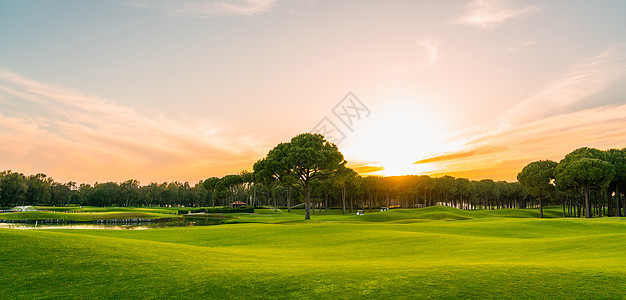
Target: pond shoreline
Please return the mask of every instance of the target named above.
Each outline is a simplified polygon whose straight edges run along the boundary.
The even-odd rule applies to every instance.
[[[0,219],[0,228],[27,229],[57,229],[74,227],[76,229],[151,229],[171,227],[181,227],[204,226],[217,225],[224,224],[226,220],[231,218],[226,216],[193,215],[189,216],[184,216],[176,218],[153,218],[155,219],[139,218],[109,219],[89,220],[55,219],[28,219],[14,220]]]
[[[16,230],[40,230],[69,229],[92,230],[144,230],[158,228],[160,227],[150,227],[145,225],[139,224],[128,224],[124,225],[112,224],[71,224],[51,223],[39,225],[23,223],[0,223],[0,229],[4,228]]]
[[[164,218],[150,219],[132,218],[127,219],[111,219],[89,220],[83,220],[61,219],[51,219],[33,220],[29,219],[17,220],[12,220],[0,219],[0,223],[11,223],[34,224],[136,224],[143,223],[166,222],[170,222],[178,218]]]

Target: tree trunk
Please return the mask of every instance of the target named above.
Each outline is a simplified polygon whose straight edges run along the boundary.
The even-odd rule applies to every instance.
[[[619,201],[619,199],[622,199],[622,209],[624,211],[621,215],[622,217],[626,217],[626,197],[624,197],[622,198],[622,192],[619,187],[619,185],[618,185],[616,190],[617,192],[617,201]]]
[[[542,196],[540,193],[539,197],[539,201],[540,213],[540,218],[543,218],[543,211],[542,200]]]
[[[620,200],[621,200],[620,194],[619,185],[616,185],[615,191],[616,195],[616,200],[617,208],[616,206],[617,212],[617,216],[624,216],[622,213],[622,208]]]
[[[390,197],[388,192],[387,194],[386,202],[387,208],[388,210],[389,208],[390,204],[389,200],[390,202]]]
[[[415,203],[413,204],[413,208],[416,208],[418,206],[419,200],[419,192],[416,192],[415,199]]]
[[[354,206],[353,199],[353,197],[355,196],[351,195],[350,200],[349,213],[352,213],[353,211]]]
[[[346,203],[345,194],[346,190],[345,185],[342,189],[342,214],[345,214],[346,212]]]
[[[379,192],[375,191],[374,198],[374,204],[375,202],[377,206],[379,204],[378,199],[378,193]]]
[[[591,218],[590,208],[589,199],[589,189],[588,187],[584,187],[585,206],[585,217],[587,218]]]
[[[598,197],[597,195],[598,209],[598,213],[599,217],[602,217],[604,215],[606,215],[605,206],[606,195],[599,195]]]
[[[253,207],[256,208],[257,206],[257,194],[256,185],[254,185],[253,188]]]
[[[328,210],[328,194],[329,193],[325,192],[325,212],[329,211]]]
[[[288,186],[287,189],[287,206],[289,214],[291,211],[290,209],[291,205],[290,207],[291,193],[290,186]]]
[[[613,191],[609,188],[607,188],[606,191],[605,200],[606,198],[606,205],[608,209],[608,214],[604,214],[607,216],[616,216],[615,210],[615,206],[614,204],[615,200],[612,194]]]
[[[309,220],[310,218],[310,184],[309,182],[305,182],[305,220]]]
[[[275,191],[276,187],[273,187],[272,190],[272,197],[274,209],[275,213],[277,210],[276,202]]]

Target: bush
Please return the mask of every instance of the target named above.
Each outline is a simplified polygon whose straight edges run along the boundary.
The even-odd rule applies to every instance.
[[[236,208],[220,207],[222,208],[202,208],[198,209],[182,210],[178,210],[178,214],[183,215],[181,214],[198,213],[254,213],[254,207]]]
[[[239,208],[229,208],[225,207],[223,208],[209,208],[205,209],[206,214],[207,213],[254,213],[254,209],[253,207]]]

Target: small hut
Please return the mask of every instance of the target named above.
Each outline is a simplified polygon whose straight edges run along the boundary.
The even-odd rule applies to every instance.
[[[242,207],[247,206],[247,203],[241,201],[238,201],[231,203],[231,206],[234,207]]]

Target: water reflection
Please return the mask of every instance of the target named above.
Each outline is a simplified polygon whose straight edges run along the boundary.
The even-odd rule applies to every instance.
[[[56,224],[52,225],[50,224],[40,225],[20,223],[0,223],[0,228],[21,229],[25,230],[34,229],[95,229],[118,230],[140,230],[149,229],[151,228],[146,226],[140,225],[115,225],[93,224]]]
[[[92,223],[65,223],[61,222],[55,223],[51,222],[19,223],[0,223],[0,228],[21,229],[82,229],[127,230],[139,230],[161,228],[174,227],[206,226],[223,224],[227,220],[233,217],[225,215],[194,215],[192,216],[184,216],[181,218],[173,218],[153,220],[146,220],[144,221],[138,220],[119,222],[100,223],[100,221],[95,221]]]

